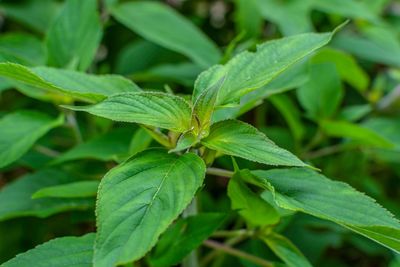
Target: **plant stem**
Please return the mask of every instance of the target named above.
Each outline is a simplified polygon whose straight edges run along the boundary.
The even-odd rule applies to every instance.
[[[226,237],[231,237],[244,236],[248,236],[252,235],[252,232],[248,230],[244,229],[238,229],[240,230],[235,230],[229,231],[225,230],[217,231],[212,234],[213,237],[221,238]]]
[[[208,169],[207,167],[206,173],[212,175],[224,177],[231,178],[233,176],[234,172],[227,170],[218,168],[210,167]]]
[[[82,143],[83,141],[82,136],[80,131],[79,126],[76,120],[75,113],[74,111],[68,111],[70,110],[66,111],[66,117],[68,125],[70,126],[76,139],[77,143]]]
[[[304,155],[304,158],[307,159],[312,159],[320,157],[326,156],[340,152],[347,149],[351,149],[351,147],[346,144],[338,144],[333,146],[325,147],[323,148],[318,150],[312,151]]]
[[[197,253],[197,249],[195,249],[184,259],[182,263],[182,267],[199,267],[198,257]],[[182,216],[185,218],[192,215],[196,215],[198,213],[197,206],[197,199],[195,196],[192,201],[189,205],[184,211]]]
[[[258,265],[260,266],[267,267],[273,267],[273,264],[261,258],[236,249],[224,244],[218,242],[213,240],[207,240],[203,242],[204,246],[217,250],[225,252],[227,254],[241,258]]]
[[[60,152],[54,150],[41,145],[36,145],[35,144],[34,149],[37,151],[47,156],[52,157],[54,158],[59,156],[60,154]]]

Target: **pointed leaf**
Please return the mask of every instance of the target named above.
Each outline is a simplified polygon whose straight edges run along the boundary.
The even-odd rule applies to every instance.
[[[303,166],[307,166],[294,155],[287,151],[277,146],[262,133],[252,126],[243,122],[235,120],[226,120],[212,124],[209,136],[201,141],[205,146],[211,149],[216,150],[228,155],[240,157],[253,161],[269,165]]]
[[[233,210],[237,210],[240,215],[252,226],[264,226],[268,225],[275,224],[279,221],[280,217],[278,212],[258,195],[251,190],[240,178],[240,173],[236,173],[230,180],[228,186],[228,195],[231,201],[231,207]]]
[[[105,134],[98,136],[83,143],[77,145],[72,148],[61,155],[51,162],[52,165],[59,164],[64,162],[82,159],[93,159],[105,161],[112,160],[116,160],[118,157],[127,155],[129,146],[133,132],[131,129],[122,128],[109,131]]]
[[[70,109],[80,111],[85,111],[95,115],[117,121],[138,123],[172,130],[178,132],[184,132],[190,128],[191,113],[191,109],[188,103],[181,97],[159,92],[141,92],[139,93],[127,93],[114,95],[97,104],[89,106],[66,106]]]
[[[37,191],[32,195],[32,199],[43,198],[80,198],[96,196],[99,183],[98,181],[79,181],[81,182],[76,182],[60,185],[45,187]]]
[[[97,0],[67,0],[60,13],[52,23],[47,34],[46,43],[47,41],[48,61],[49,65],[62,68],[70,68],[85,71],[91,64],[96,52],[102,36],[102,32],[99,15],[97,9]]]
[[[43,91],[50,93],[72,97],[81,100],[91,102],[96,102],[101,100],[110,95],[118,93],[140,91],[140,89],[131,81],[117,75],[92,75],[79,72],[58,69],[45,67],[37,67],[29,68],[18,64],[10,63],[0,63],[0,76],[7,78],[11,81],[16,82],[16,87],[20,83],[31,86],[30,89]]]
[[[349,138],[356,142],[366,145],[383,148],[391,148],[395,146],[391,141],[380,134],[379,132],[381,129],[377,130],[373,130],[357,124],[344,121],[335,121],[325,120],[320,123],[321,128],[327,135],[335,137]]]
[[[301,104],[307,112],[307,115],[313,119],[317,120],[332,117],[335,113],[340,104],[344,94],[343,89],[339,75],[334,64],[330,62],[326,63],[316,64],[311,65],[309,81],[302,85],[296,92],[299,100]]]
[[[226,79],[219,93],[217,103],[219,105],[227,104],[231,102],[237,102],[240,97],[265,85],[285,70],[295,63],[309,55],[314,51],[328,43],[332,37],[332,33],[325,33],[321,34],[309,33],[284,38],[267,42],[258,46],[256,52],[250,52],[246,51],[239,54],[232,59],[224,66],[214,67],[215,73],[210,80],[210,75],[205,76],[206,82],[197,82],[193,93],[195,100],[205,90],[215,83],[226,74]]]
[[[119,4],[111,9],[112,14],[116,19],[129,28],[145,38],[159,45],[185,55],[191,59],[196,63],[203,67],[207,67],[218,62],[221,56],[220,52],[214,43],[188,20],[167,5],[156,2],[137,1],[128,3]],[[157,20],[153,19],[157,16]]]
[[[33,35],[22,33],[18,33],[10,32],[12,33],[5,34],[0,37],[0,61],[9,61],[26,65],[32,66],[45,64],[45,49],[42,41],[37,38]]]
[[[161,237],[156,246],[153,254],[151,254],[149,262],[152,267],[163,267],[176,265],[187,255],[194,249],[195,249],[221,225],[226,218],[226,214],[214,213],[202,213],[195,216],[191,216],[187,218],[180,220],[166,231]]]
[[[69,210],[84,210],[93,208],[94,204],[94,199],[86,198],[54,198],[32,199],[31,197],[34,193],[43,188],[75,182],[72,175],[56,170],[51,169],[49,170],[43,170],[32,174],[28,174],[10,183],[9,183],[0,190],[0,221],[25,216],[35,216],[43,218],[61,212]]]
[[[194,130],[197,135],[204,136],[208,136],[209,129],[211,122],[212,115],[214,111],[217,99],[218,93],[223,84],[225,77],[223,77],[211,86],[205,90],[199,95],[197,99],[192,99],[194,100],[194,104],[192,116],[192,125],[195,125]]]
[[[113,169],[102,179],[99,189],[97,208],[97,234],[95,244],[94,264],[98,267],[107,267],[131,262],[141,258],[153,247],[160,235],[184,209],[188,205],[203,182],[205,171],[205,164],[199,157],[191,153],[180,156],[169,154],[163,150],[148,150],[138,154],[128,161]]]
[[[283,260],[288,267],[313,267],[310,263],[296,246],[289,240],[285,237],[275,233],[272,233],[267,236],[262,238],[263,240],[277,256]]]
[[[359,233],[400,253],[400,222],[394,218],[392,214],[383,208],[371,198],[357,191],[345,183],[330,180],[318,173],[308,169],[293,168],[295,169],[277,169],[266,171],[259,170],[250,172],[254,175],[251,179],[258,185],[270,190],[274,194],[274,198],[277,205],[283,208],[295,211],[300,211],[317,217],[335,222]]]
[[[91,233],[80,237],[66,237],[56,238],[18,255],[14,258],[1,265],[3,267],[29,267],[33,264],[42,267],[58,267],[69,266],[90,267],[92,266],[93,246],[95,235]]]
[[[57,118],[52,118],[46,114],[35,111],[17,111],[0,118],[0,168],[5,166],[13,162],[22,156],[33,146],[36,141],[52,129],[63,124],[64,118],[61,116]]]

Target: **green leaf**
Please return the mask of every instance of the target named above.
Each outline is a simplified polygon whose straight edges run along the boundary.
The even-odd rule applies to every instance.
[[[384,64],[396,67],[400,67],[400,44],[396,32],[386,27],[375,27],[369,26],[362,29],[361,36],[348,32],[343,32],[336,37],[332,43],[334,47],[344,50],[351,54],[355,55],[357,57],[370,61]]]
[[[90,267],[92,266],[93,246],[95,236],[93,233],[78,237],[64,237],[53,239],[32,249],[18,255],[14,258],[1,265],[3,267],[29,267],[33,264],[42,267],[58,267],[69,266]]]
[[[355,88],[360,91],[365,91],[369,84],[369,79],[368,75],[358,64],[356,60],[350,55],[342,51],[329,48],[324,48],[313,57],[311,61],[315,64],[330,62],[335,64],[336,68],[342,79]]]
[[[0,9],[5,13],[6,17],[21,23],[36,31],[41,33],[45,33],[49,25],[49,21],[52,21],[56,15],[59,8],[59,2],[52,0],[26,0],[22,2],[18,1],[7,2],[3,1],[0,4]]]
[[[281,258],[288,267],[313,267],[310,263],[296,246],[289,240],[285,237],[276,233],[272,233],[262,238],[262,239],[279,258]]]
[[[205,81],[200,81],[196,82],[193,94],[195,100],[205,90],[215,83],[224,76],[226,76],[225,81],[222,87],[219,91],[217,105],[222,105],[237,101],[244,95],[265,85],[295,63],[306,57],[319,48],[327,44],[332,37],[332,33],[325,33],[321,34],[313,33],[307,33],[266,42],[258,46],[256,52],[250,52],[246,51],[239,54],[232,59],[224,66],[213,67],[215,74],[204,75]]]
[[[91,197],[96,196],[97,190],[99,183],[98,181],[82,181],[80,182],[75,182],[66,184],[47,187],[41,189],[37,191],[32,195],[32,199],[45,198],[80,198]]]
[[[136,73],[132,75],[133,79],[138,82],[149,82],[154,81],[159,82],[163,82],[167,83],[172,82],[184,85],[188,87],[192,87],[195,80],[198,75],[202,70],[199,66],[193,63],[189,62],[180,62],[182,63],[168,64],[161,64],[150,68],[142,72]]]
[[[9,61],[26,65],[32,66],[45,64],[45,49],[43,43],[33,35],[22,33],[9,33],[1,36],[0,39],[0,61]]]
[[[220,89],[223,85],[225,76],[221,78],[221,79],[204,91],[195,99],[193,99],[194,105],[192,115],[192,125],[194,125],[194,130],[195,134],[200,136],[200,137],[208,135],[212,117],[217,99],[218,93]]]
[[[129,155],[132,156],[147,149],[148,147],[151,143],[153,139],[144,128],[139,128],[135,133],[132,138],[129,147]]]
[[[238,32],[244,32],[247,38],[258,38],[261,34],[263,23],[263,19],[257,5],[257,0],[234,0],[236,9],[235,16],[236,27]]]
[[[77,145],[61,155],[51,162],[51,164],[59,164],[68,161],[83,159],[95,159],[105,161],[111,160],[115,160],[121,156],[127,155],[129,150],[129,146],[133,132],[131,129],[126,129],[122,128],[118,129],[112,130],[100,136],[94,138],[84,143]]]
[[[359,233],[381,244],[400,253],[400,224],[398,220],[394,218],[392,214],[383,208],[371,198],[357,191],[345,183],[330,180],[319,173],[303,168],[295,168],[293,169],[278,169],[266,171],[259,170],[250,172],[255,176],[247,176],[247,180],[271,191],[278,206],[293,211],[300,211],[323,219],[335,222]]]
[[[325,120],[320,122],[320,126],[323,132],[330,136],[336,137],[349,138],[356,142],[360,142],[362,144],[375,147],[388,148],[393,148],[393,143],[379,133],[380,130],[376,131],[362,126],[360,125],[344,121],[335,121]]]
[[[226,214],[216,213],[201,213],[201,214],[180,220],[171,227],[162,235],[149,259],[150,265],[153,267],[164,267],[176,265],[187,255],[196,248],[219,227],[226,218]]]
[[[35,90],[40,90],[52,94],[76,98],[76,99],[91,102],[96,102],[116,93],[141,91],[134,83],[129,80],[117,75],[92,75],[73,71],[44,67],[37,67],[29,68],[18,64],[10,63],[0,63],[0,76],[10,79],[10,81],[18,82],[16,86],[20,83],[31,86],[30,89]]]
[[[310,117],[317,120],[331,117],[334,115],[340,104],[344,94],[343,89],[339,75],[334,64],[329,62],[327,63],[315,64],[311,66],[309,81],[303,85],[296,91],[299,100],[301,104],[305,109]]]
[[[296,0],[288,2],[284,2],[277,0],[271,0],[267,1],[261,0],[256,0],[259,9],[263,17],[268,20],[276,24],[282,33],[286,36],[313,31],[313,25],[310,17],[312,2],[309,0]]]
[[[0,168],[8,165],[21,157],[33,146],[36,141],[52,129],[63,124],[64,119],[61,115],[57,118],[53,118],[45,114],[35,111],[16,111],[5,116],[0,119]]]
[[[220,52],[215,44],[189,21],[184,17],[168,6],[157,2],[153,2],[137,1],[138,2],[125,3],[114,6],[111,10],[112,15],[120,22],[130,29],[152,42],[182,54],[186,56],[202,67],[207,67],[218,62],[221,56]],[[157,16],[157,20],[153,19]]]
[[[313,7],[318,10],[330,14],[336,14],[346,18],[360,19],[364,19],[374,23],[380,23],[379,17],[369,10],[367,5],[366,5],[360,1],[348,0],[335,0],[325,1],[313,0]]]
[[[0,190],[0,202],[2,203],[0,206],[0,221],[13,218],[26,216],[47,217],[53,214],[69,210],[85,210],[93,207],[94,203],[93,199],[83,198],[54,198],[32,199],[31,197],[34,193],[43,188],[70,183],[75,181],[70,174],[51,169],[47,169],[31,174],[26,175],[8,184]]]
[[[95,244],[94,265],[100,267],[107,267],[131,262],[141,258],[154,246],[160,235],[184,209],[188,205],[203,182],[205,171],[205,164],[199,157],[192,153],[188,153],[181,156],[170,154],[163,150],[148,150],[138,154],[128,161],[113,169],[102,179],[99,189],[97,207],[97,234]]]
[[[275,95],[269,98],[269,101],[278,109],[280,113],[285,119],[291,131],[293,136],[296,140],[300,140],[304,137],[305,129],[301,121],[300,117],[300,113],[296,106],[291,99],[287,95],[281,94],[279,95]]]
[[[263,103],[263,100],[273,95],[281,93],[292,89],[297,88],[302,85],[307,81],[309,77],[308,62],[300,61],[289,68],[280,74],[269,83],[267,85],[247,94],[240,100],[240,104],[236,106],[232,107],[220,108],[216,110],[213,115],[213,122],[229,119],[234,119],[247,112],[259,105]]]
[[[197,143],[198,143],[198,139],[196,135],[195,135],[190,131],[182,134],[181,134],[176,143],[176,145],[174,149],[169,150],[169,153],[174,152],[178,152],[189,148]]]
[[[253,161],[269,165],[302,166],[306,166],[306,164],[304,163],[291,153],[277,146],[262,133],[252,126],[243,122],[235,120],[226,120],[212,124],[209,136],[202,140],[202,144],[211,149],[216,150],[228,155],[240,157]]]
[[[64,7],[50,26],[46,39],[48,55],[48,61],[49,65],[62,68],[67,68],[76,69],[84,71],[90,66],[94,57],[101,39],[102,32],[99,15],[97,11],[97,0],[69,0],[64,3]]]
[[[190,128],[191,120],[191,109],[188,103],[181,97],[159,92],[142,92],[138,93],[129,93],[117,94],[109,97],[103,101],[97,104],[88,106],[65,106],[69,109],[88,112],[94,115],[117,121],[137,123],[168,129],[178,132],[184,132]]]
[[[231,201],[231,206],[232,210],[236,210],[251,226],[261,226],[272,225],[278,223],[280,219],[280,215],[270,204],[263,200],[260,196],[255,193],[241,180],[240,173],[236,173],[229,181],[228,188],[228,195]]]

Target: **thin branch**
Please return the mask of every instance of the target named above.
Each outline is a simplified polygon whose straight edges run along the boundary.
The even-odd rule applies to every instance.
[[[213,240],[207,240],[203,242],[203,245],[210,248],[224,252],[227,254],[244,259],[248,261],[263,267],[273,267],[273,264],[270,262],[258,257],[247,253],[236,249],[221,243],[217,242]]]
[[[246,236],[250,236],[254,234],[253,232],[245,229],[241,229],[237,230],[233,230],[229,231],[223,230],[217,231],[212,234],[213,237],[220,238],[229,237]]]
[[[70,126],[73,132],[76,139],[77,143],[82,143],[83,141],[83,139],[75,116],[75,112],[73,111],[67,111],[66,113],[66,117],[68,125]]]
[[[223,177],[231,178],[233,176],[234,172],[227,170],[218,168],[210,167],[208,169],[207,167],[206,173],[212,175]]]
[[[304,158],[309,160],[330,155],[333,154],[341,152],[347,149],[351,149],[355,147],[350,146],[347,144],[338,144],[336,145],[330,146],[319,149],[320,150],[311,151],[304,155]]]
[[[40,153],[53,158],[58,157],[61,153],[52,149],[46,147],[41,145],[36,145],[35,144],[34,149]]]

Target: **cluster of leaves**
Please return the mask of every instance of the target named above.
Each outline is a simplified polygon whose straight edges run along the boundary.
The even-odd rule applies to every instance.
[[[188,267],[205,266],[375,266],[400,266],[400,223],[391,212],[400,216],[399,198],[400,158],[400,28],[399,3],[386,0],[292,0],[170,1],[64,0],[1,1],[0,9],[4,21],[0,38],[0,237],[0,263],[1,267],[48,266],[142,266],[163,267],[181,264]]]

